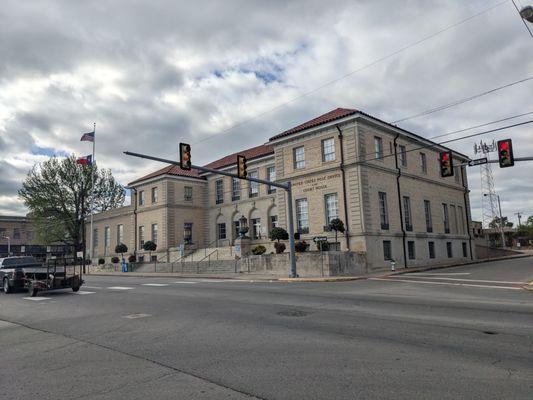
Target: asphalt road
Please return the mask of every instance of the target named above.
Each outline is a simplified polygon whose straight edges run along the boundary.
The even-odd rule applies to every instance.
[[[111,277],[89,276],[79,295],[68,291],[43,293],[33,301],[23,292],[0,296],[0,399],[250,399],[533,399],[533,292],[520,288],[522,283],[533,279],[533,257],[370,280],[329,283],[236,282],[227,280]]]

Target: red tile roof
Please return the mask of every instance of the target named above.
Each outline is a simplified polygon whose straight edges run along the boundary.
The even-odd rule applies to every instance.
[[[136,180],[128,184],[130,185],[152,178],[167,174],[172,175],[202,179],[199,175],[198,170],[192,168],[190,171],[182,170],[179,166],[175,165],[169,165]]]
[[[358,112],[358,110],[354,109],[338,108],[297,126],[283,132],[270,138],[270,142],[271,141],[284,137],[288,136],[295,133],[329,122],[354,114]]]
[[[244,155],[249,160],[275,153],[272,147],[268,145],[261,145],[240,152],[229,155],[205,165],[205,167],[213,169],[219,169],[232,164],[236,164],[237,160],[237,155]],[[128,184],[131,185],[152,178],[167,174],[171,175],[196,178],[199,179],[205,179],[199,175],[199,171],[195,169],[188,171],[182,170],[176,165],[169,165],[136,180]]]
[[[206,168],[219,169],[229,165],[237,163],[237,155],[243,155],[249,160],[260,157],[275,153],[274,150],[270,145],[261,145],[259,146],[242,151],[226,156],[220,159],[205,165]]]

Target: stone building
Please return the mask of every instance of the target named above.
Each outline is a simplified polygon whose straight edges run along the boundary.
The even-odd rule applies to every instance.
[[[274,136],[265,144],[239,152],[248,158],[248,175],[279,182],[292,182],[295,228],[301,239],[312,244],[315,236],[327,236],[331,247],[366,253],[369,269],[386,269],[393,258],[399,267],[451,262],[474,257],[471,238],[469,192],[465,166],[455,167],[455,177],[440,178],[438,152],[449,149],[358,110],[339,108]],[[247,218],[253,245],[264,244],[270,253],[272,247],[267,235],[274,226],[287,227],[286,191],[214,174],[180,170],[178,166],[167,166],[129,184],[132,191],[132,205],[96,215],[94,219],[94,257],[113,256],[116,243],[122,242],[143,258],[142,243],[149,239],[158,244],[156,256],[161,261],[172,261],[181,256],[177,249],[192,252],[208,248],[226,249],[230,258],[240,218]],[[210,163],[206,167],[236,173],[236,153]],[[346,232],[338,236],[338,243],[334,243],[334,233],[329,231],[328,224],[333,218],[340,218],[346,226]],[[468,161],[466,156],[453,151],[455,165]]]

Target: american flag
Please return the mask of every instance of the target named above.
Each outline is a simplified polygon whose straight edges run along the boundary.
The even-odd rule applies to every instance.
[[[95,134],[93,130],[92,132],[84,133],[81,138],[81,141],[89,141],[94,142]]]

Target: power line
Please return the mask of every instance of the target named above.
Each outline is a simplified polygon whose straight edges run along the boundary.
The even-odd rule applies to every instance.
[[[193,143],[194,144],[198,144],[211,139],[215,137],[219,137],[227,134],[234,129],[279,109],[291,103],[315,93],[328,86],[332,85],[353,75],[377,64],[435,37],[449,30],[465,23],[498,7],[509,0],[505,0],[496,4],[466,18],[444,28],[434,33],[424,37],[416,41],[404,46],[397,50],[373,61],[333,80],[328,81],[321,85],[309,91],[295,97],[274,107],[239,122],[219,132],[219,133],[210,135]]]
[[[406,117],[390,122],[394,124],[419,117],[427,115],[453,107],[473,100],[512,86],[528,81],[533,79],[533,76],[531,76],[526,78],[503,85],[477,94],[472,96],[454,101],[445,105],[440,106]]]

